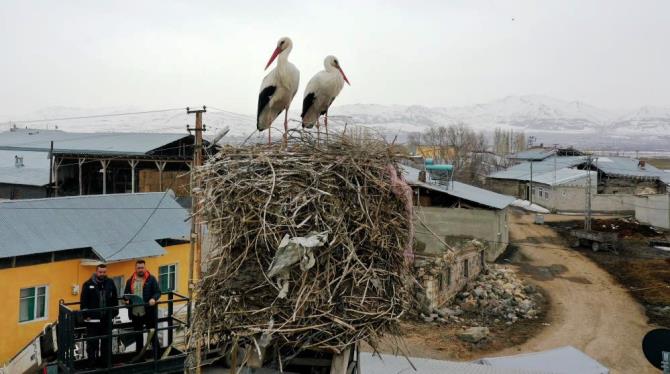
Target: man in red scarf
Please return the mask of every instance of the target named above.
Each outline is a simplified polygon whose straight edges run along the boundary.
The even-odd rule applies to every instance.
[[[135,339],[137,352],[141,351],[144,344],[143,333],[139,332],[145,329],[157,329],[157,302],[160,298],[161,292],[159,284],[155,277],[146,270],[146,265],[145,261],[140,259],[136,261],[135,271],[126,283],[124,295],[134,295],[126,298],[127,302],[131,297],[134,299],[141,299],[143,304],[149,305],[130,307],[129,314],[132,321],[134,330],[138,332]],[[158,340],[155,334],[151,344],[154,351],[158,351]]]

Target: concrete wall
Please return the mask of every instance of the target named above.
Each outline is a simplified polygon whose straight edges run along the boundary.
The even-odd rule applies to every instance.
[[[416,240],[424,244],[427,252],[437,254],[445,248],[440,239],[444,240],[450,237],[469,237],[482,241],[486,248],[486,261],[493,261],[505,250],[509,242],[509,237],[507,209],[499,210],[473,209],[430,207],[415,207],[415,217]],[[436,238],[435,234],[441,238]]]
[[[661,228],[670,229],[670,194],[638,196],[635,202],[635,218],[642,223]]]
[[[586,204],[585,187],[565,185],[555,186],[553,190],[549,185],[534,184],[535,193],[533,197],[533,202],[553,211],[568,212],[583,212]],[[596,194],[596,185],[592,187],[591,207],[594,212],[631,213],[635,211],[635,202],[636,196],[628,194]],[[549,195],[547,199],[545,191],[547,191]],[[539,193],[542,188],[542,194]]]

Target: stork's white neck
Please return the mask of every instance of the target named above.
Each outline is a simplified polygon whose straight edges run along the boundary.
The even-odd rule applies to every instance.
[[[292,49],[292,45],[289,45],[288,47],[281,52],[278,56],[277,60],[278,62],[276,63],[283,65],[287,63],[288,59],[288,57]]]

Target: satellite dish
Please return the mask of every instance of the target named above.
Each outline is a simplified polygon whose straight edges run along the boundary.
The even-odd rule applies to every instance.
[[[670,329],[663,329],[659,328],[648,332],[643,339],[642,344],[642,349],[647,360],[655,367],[662,370],[662,352],[670,352]]]

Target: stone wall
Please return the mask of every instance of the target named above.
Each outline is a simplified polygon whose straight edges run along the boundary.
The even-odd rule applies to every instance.
[[[456,252],[446,251],[438,255],[425,255],[417,254],[414,263],[415,276],[418,283],[417,296],[420,306],[420,310],[426,314],[430,314],[433,309],[439,308],[447,303],[472,280],[481,273],[485,266],[483,245],[475,240],[470,241],[463,241],[460,247],[455,247]]]
[[[525,199],[525,182],[521,182],[516,180],[507,180],[503,179],[487,178],[485,188],[492,191],[503,194]]]

